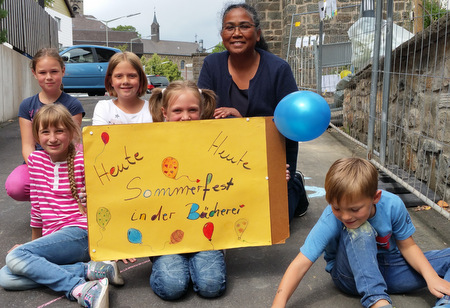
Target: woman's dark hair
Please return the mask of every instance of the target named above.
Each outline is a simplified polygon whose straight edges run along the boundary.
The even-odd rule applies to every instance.
[[[232,4],[227,7],[224,11],[222,15],[222,24],[223,24],[226,16],[231,10],[241,8],[245,10],[252,19],[254,24],[255,24],[255,29],[260,30],[261,30],[260,25],[260,20],[257,12],[254,7],[251,6],[245,3],[240,3],[238,4]],[[260,40],[256,43],[255,47],[258,48],[268,51],[268,45],[264,38],[262,34],[260,36]]]

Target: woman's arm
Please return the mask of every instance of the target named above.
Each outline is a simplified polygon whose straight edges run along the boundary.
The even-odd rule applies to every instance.
[[[396,241],[400,251],[408,263],[410,265],[420,274],[422,275],[425,280],[427,284],[428,288],[433,295],[440,298],[444,295],[450,295],[450,283],[443,279],[439,277],[425,256],[422,251],[415,242],[412,237],[410,237],[404,240],[398,240]]]
[[[22,154],[25,162],[28,164],[28,157],[35,149],[35,141],[32,132],[32,122],[29,120],[19,117],[19,123],[21,136],[22,148]]]
[[[303,278],[306,273],[314,263],[308,259],[300,252],[297,256],[291,263],[285,273],[281,281],[272,305],[272,308],[277,307],[285,307],[287,302]]]

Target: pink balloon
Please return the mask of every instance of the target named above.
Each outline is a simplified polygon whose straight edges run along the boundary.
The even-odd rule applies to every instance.
[[[105,145],[109,142],[109,137],[108,133],[104,132],[101,134],[101,138]]]

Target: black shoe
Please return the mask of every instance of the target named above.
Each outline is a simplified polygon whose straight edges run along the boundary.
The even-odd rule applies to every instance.
[[[299,201],[297,205],[297,207],[294,213],[294,217],[300,217],[304,216],[307,212],[307,211],[309,204],[309,199],[304,186],[304,177],[302,173],[297,171],[295,174],[295,179],[299,180],[297,181],[296,181],[300,186]]]

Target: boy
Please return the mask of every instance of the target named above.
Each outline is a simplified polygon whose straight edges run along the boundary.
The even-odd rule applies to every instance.
[[[361,296],[361,302],[364,307],[378,308],[383,307],[392,307],[388,293],[405,293],[427,286],[432,294],[440,298],[434,307],[450,307],[450,248],[423,253],[411,237],[415,230],[409,214],[400,198],[388,192],[377,189],[378,173],[375,167],[366,160],[358,158],[344,158],[338,160],[330,167],[325,180],[326,199],[329,204],[309,234],[297,257],[291,263],[283,277],[274,300],[272,307],[284,307],[286,303],[308,270],[323,252],[327,263],[326,271],[330,273],[336,286],[345,293]]]

